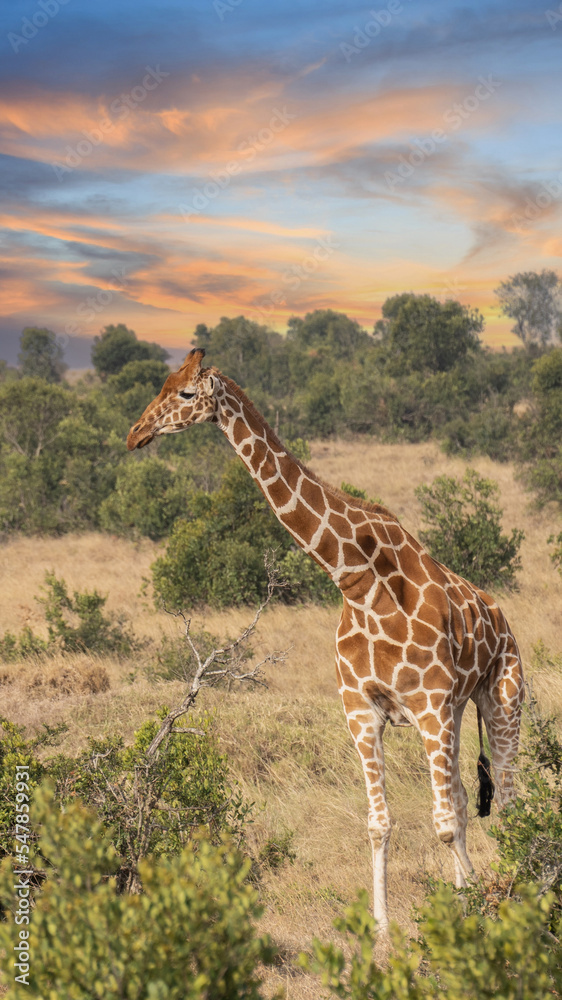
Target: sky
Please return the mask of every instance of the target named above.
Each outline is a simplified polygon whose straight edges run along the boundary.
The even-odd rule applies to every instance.
[[[562,203],[562,6],[525,2],[392,0],[366,5],[325,0],[163,0],[7,0],[0,6],[0,356],[14,363],[24,326],[46,326],[56,333],[72,366],[87,365],[92,338],[110,323],[125,322],[141,338],[159,342],[179,357],[189,346],[195,325],[241,314],[283,332],[289,317],[325,307],[343,311],[371,330],[387,297],[404,291],[456,299],[484,313],[484,342],[497,348],[517,343],[493,290],[512,273],[550,268],[560,272]]]

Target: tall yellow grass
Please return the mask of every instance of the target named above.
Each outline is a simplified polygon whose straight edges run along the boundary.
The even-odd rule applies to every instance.
[[[366,827],[366,801],[361,770],[347,731],[336,688],[333,664],[338,609],[278,607],[264,614],[254,646],[256,658],[269,650],[289,648],[286,664],[269,671],[269,690],[203,691],[199,706],[216,712],[216,728],[246,797],[257,803],[250,835],[256,850],[269,838],[294,830],[295,863],[265,874],[261,889],[266,908],[262,924],[291,956],[308,945],[312,935],[335,936],[330,923],[360,887],[371,887],[371,863]],[[69,728],[60,748],[71,754],[84,746],[86,738],[117,730],[128,739],[151,711],[178,698],[182,687],[178,682],[150,683],[143,670],[143,660],[121,662],[109,657],[58,657],[50,661],[0,666],[3,713],[31,730],[65,720]],[[46,570],[53,570],[74,589],[96,589],[108,595],[107,608],[130,615],[136,632],[154,639],[177,630],[176,621],[156,610],[140,589],[160,548],[147,541],[135,544],[106,535],[89,533],[54,539],[17,538],[4,543],[0,551],[0,630],[18,631],[26,624],[41,632],[42,613],[35,601]],[[429,781],[423,749],[414,730],[391,730],[386,737],[389,803],[395,824],[389,858],[391,912],[405,927],[411,926],[411,904],[422,899],[425,873],[451,878],[451,863],[446,850],[438,844],[432,828]],[[483,474],[499,481],[506,528],[525,528],[519,590],[500,599],[520,643],[526,668],[530,667],[533,645],[542,638],[553,651],[561,650],[562,580],[549,561],[547,538],[559,526],[554,511],[533,512],[512,467],[477,458],[472,464]],[[339,487],[343,479],[382,499],[415,535],[420,529],[420,511],[413,489],[440,474],[462,475],[466,463],[445,457],[434,444],[392,446],[361,440],[313,444],[311,466],[323,479]],[[195,612],[193,622],[222,638],[235,635],[252,614],[239,610]],[[469,824],[469,847],[478,871],[488,867],[495,844],[486,834],[491,822],[473,819]],[[467,709],[460,764],[468,790],[474,789],[477,743],[474,712]],[[318,997],[318,983],[287,968],[269,976],[272,988],[289,977],[289,998]],[[562,676],[536,676],[535,689],[550,712],[562,707]]]

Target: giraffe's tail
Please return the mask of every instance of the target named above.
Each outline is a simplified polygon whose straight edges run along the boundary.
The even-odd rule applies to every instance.
[[[477,769],[479,788],[477,799],[477,816],[482,817],[490,815],[491,807],[491,803],[494,796],[494,785],[491,776],[491,764],[484,752],[482,720],[482,716],[479,708],[477,708],[478,731],[479,735],[480,752],[478,760]]]

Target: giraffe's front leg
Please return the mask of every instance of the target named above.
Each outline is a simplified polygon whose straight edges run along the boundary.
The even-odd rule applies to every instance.
[[[453,711],[442,709],[440,713],[430,719],[419,719],[420,729],[429,761],[433,800],[433,816],[435,829],[440,840],[450,848],[453,854],[455,869],[455,879],[457,887],[464,886],[473,873],[473,867],[466,850],[467,803],[468,797],[460,779],[459,764],[460,727],[464,705]]]
[[[379,931],[385,932],[388,927],[387,880],[387,862],[388,846],[391,830],[391,820],[386,801],[385,788],[383,733],[386,720],[377,713],[370,702],[355,691],[343,690],[342,698],[349,728],[362,763],[366,784],[369,807],[368,816],[368,830],[372,848],[374,896],[374,914]]]

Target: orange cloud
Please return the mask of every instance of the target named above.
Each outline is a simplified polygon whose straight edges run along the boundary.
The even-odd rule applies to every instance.
[[[321,99],[287,96],[289,84],[276,81],[252,88],[241,103],[235,86],[230,88],[234,96],[231,105],[224,103],[224,91],[219,104],[214,104],[215,92],[198,94],[198,107],[188,106],[191,96],[189,88],[176,86],[186,104],[182,106],[177,92],[171,107],[153,107],[159,96],[150,94],[132,109],[124,107],[119,97],[104,99],[58,94],[56,100],[48,93],[38,91],[0,102],[0,118],[5,124],[1,150],[12,156],[26,156],[42,162],[65,162],[69,146],[74,150],[85,138],[84,133],[101,135],[101,140],[83,160],[97,169],[115,168],[171,170],[180,174],[203,174],[218,170],[234,158],[248,173],[275,168],[325,164],[353,156],[359,147],[378,142],[396,141],[445,127],[444,116],[456,100],[461,102],[467,95],[466,88],[442,84],[414,89],[395,89],[373,94],[343,95],[327,107]],[[466,123],[466,128],[488,129],[506,110],[490,97],[489,103],[482,103]],[[115,112],[115,106],[124,108],[124,112]],[[106,131],[101,123],[110,122]]]

